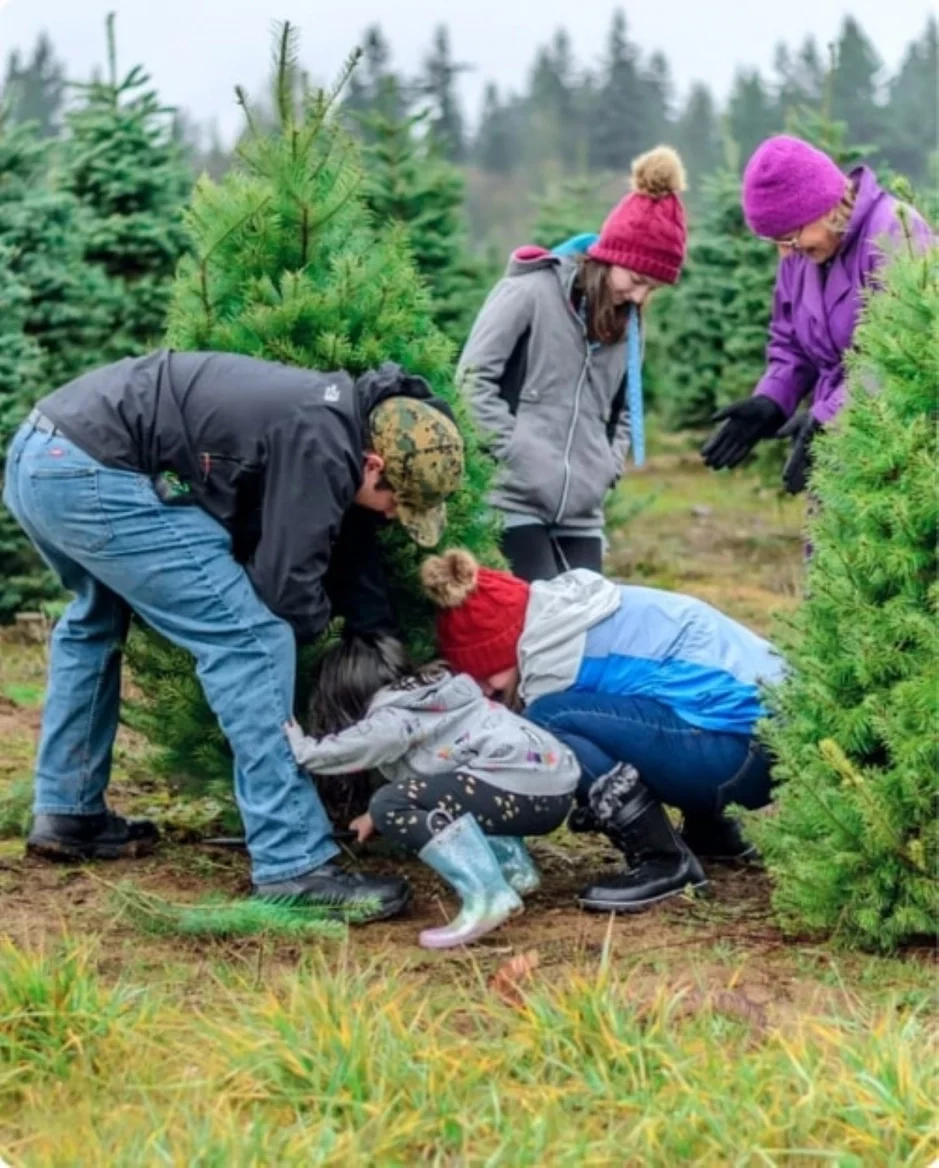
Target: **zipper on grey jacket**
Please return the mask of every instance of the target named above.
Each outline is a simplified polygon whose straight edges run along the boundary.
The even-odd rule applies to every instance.
[[[573,413],[564,453],[564,477],[560,501],[554,519],[554,524],[559,524],[566,504],[569,492],[571,472],[570,457],[577,423],[579,416],[579,408],[583,385],[588,369],[590,359],[588,347],[575,392]]]

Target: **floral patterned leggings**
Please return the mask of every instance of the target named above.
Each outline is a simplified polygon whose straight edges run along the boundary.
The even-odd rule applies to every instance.
[[[573,795],[516,795],[470,775],[455,773],[422,779],[412,779],[386,784],[373,795],[368,810],[378,831],[390,840],[401,844],[414,852],[419,852],[446,823],[468,812],[473,814],[485,834],[497,836],[532,836],[549,834],[562,824],[570,809]]]

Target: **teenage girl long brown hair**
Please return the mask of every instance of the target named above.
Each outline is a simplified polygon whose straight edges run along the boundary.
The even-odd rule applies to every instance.
[[[573,294],[574,308],[578,309],[586,296],[586,323],[588,339],[592,342],[607,345],[617,344],[624,339],[629,309],[629,304],[616,305],[608,280],[609,269],[608,265],[584,255],[578,259],[578,271],[574,281]]]

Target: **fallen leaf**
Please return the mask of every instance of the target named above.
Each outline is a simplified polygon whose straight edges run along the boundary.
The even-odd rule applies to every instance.
[[[515,956],[500,966],[488,982],[488,988],[506,1004],[513,1007],[520,1007],[524,1001],[523,984],[530,981],[540,962],[538,950],[532,950]]]
[[[725,990],[707,993],[698,990],[694,990],[684,995],[672,1014],[672,1019],[693,1016],[706,1011],[718,1013],[744,1021],[758,1034],[763,1034],[768,1028],[768,1017],[764,1007],[747,996],[745,992],[734,990]]]

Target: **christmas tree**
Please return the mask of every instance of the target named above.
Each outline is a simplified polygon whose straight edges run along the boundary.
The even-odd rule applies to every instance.
[[[817,443],[812,488],[821,503],[811,526],[814,549],[805,601],[782,645],[793,673],[771,699],[775,714],[766,733],[778,757],[777,815],[752,823],[774,881],[774,903],[783,921],[795,928],[823,929],[865,946],[890,949],[911,936],[934,933],[939,925],[939,819],[937,815],[939,748],[935,713],[939,658],[937,560],[937,437],[935,423],[936,337],[939,326],[939,251],[923,257],[903,256],[887,270],[884,289],[872,295],[856,332],[856,350],[849,359],[849,405]]]
[[[40,396],[98,363],[108,324],[101,307],[105,297],[104,280],[82,261],[85,225],[80,208],[71,195],[54,188],[50,176],[50,143],[39,140],[30,124],[13,125],[8,117],[0,116],[0,449],[5,450],[16,428]],[[15,613],[57,595],[57,586],[12,518],[0,504],[0,623],[11,620]]]
[[[419,133],[428,114],[402,115],[403,100],[394,77],[385,78],[381,100],[360,119],[367,133],[363,195],[379,226],[394,222],[405,226],[412,257],[429,290],[434,322],[458,346],[462,345],[485,294],[481,269],[468,254],[463,216],[464,180],[459,170],[441,157],[433,136]]]
[[[112,320],[104,359],[112,360],[156,346],[164,330],[173,274],[187,241],[182,222],[182,209],[190,187],[189,174],[175,134],[173,111],[162,107],[147,75],[139,65],[120,78],[117,67],[113,13],[107,17],[108,78],[75,86],[82,102],[67,115],[68,136],[65,147],[63,185],[75,195],[87,213],[86,261],[99,267],[108,280]]]
[[[453,348],[432,322],[430,300],[410,255],[406,233],[400,225],[378,228],[365,204],[355,144],[337,115],[335,102],[354,60],[329,92],[300,93],[295,65],[296,37],[286,25],[279,39],[274,84],[275,129],[260,128],[240,91],[248,127],[234,168],[217,184],[204,176],[197,186],[188,220],[192,249],[179,268],[171,307],[168,343],[179,349],[224,350],[320,370],[345,369],[355,376],[390,360],[423,377],[452,405],[465,439],[467,470],[463,487],[448,505],[447,543],[470,547],[484,563],[499,560],[494,523],[484,501],[491,473],[453,383]],[[184,654],[149,636],[131,645],[133,671],[144,698],[129,715],[158,749],[160,768],[178,779],[192,778],[221,792],[230,787],[230,758]],[[431,612],[416,583],[421,552],[395,527],[389,530],[389,554],[402,628],[415,655],[426,659],[434,650]]]

